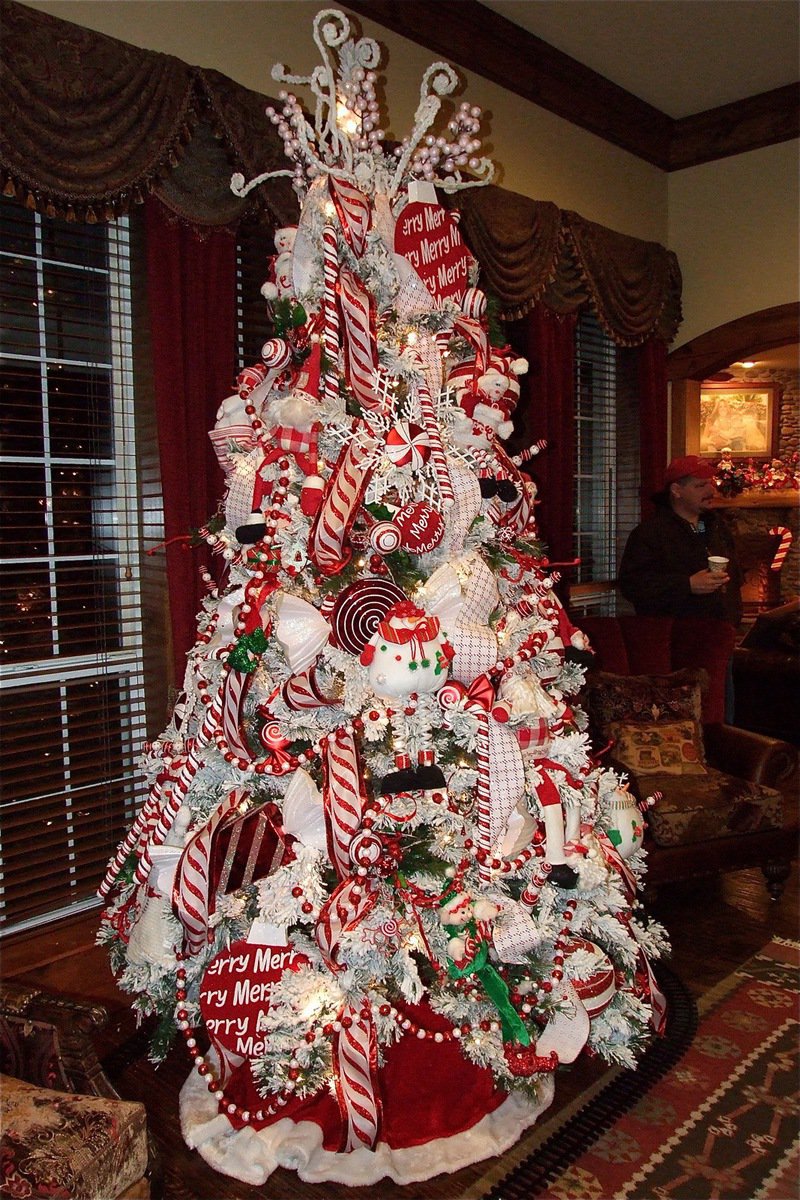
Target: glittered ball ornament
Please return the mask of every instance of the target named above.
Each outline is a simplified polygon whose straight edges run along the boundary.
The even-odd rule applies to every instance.
[[[393,523],[389,521],[379,521],[372,526],[369,536],[370,545],[379,555],[387,555],[397,550],[401,543],[401,533],[399,528]]]
[[[416,469],[421,468],[430,456],[431,450],[425,430],[416,424],[401,420],[388,432],[385,444],[385,452],[388,459],[397,467],[410,466]]]
[[[398,511],[394,518],[394,523],[400,531],[401,545],[411,553],[420,554],[430,552],[442,542],[445,531],[445,523],[442,514],[424,502],[420,501],[408,505]]]

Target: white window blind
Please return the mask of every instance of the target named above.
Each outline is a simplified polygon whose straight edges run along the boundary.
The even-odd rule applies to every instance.
[[[575,427],[574,550],[582,560],[574,578],[579,602],[571,605],[575,612],[613,612],[615,603],[613,586],[622,547],[630,529],[638,521],[640,474],[640,429],[635,350],[618,348],[589,309],[583,310],[577,323],[575,345]],[[581,586],[607,584],[606,588]]]
[[[128,221],[90,227],[43,218],[8,199],[0,204],[0,385],[3,394],[0,409],[0,724],[0,930],[7,932],[92,904],[107,860],[130,822],[135,806],[134,765],[144,735],[138,505],[134,429]]]

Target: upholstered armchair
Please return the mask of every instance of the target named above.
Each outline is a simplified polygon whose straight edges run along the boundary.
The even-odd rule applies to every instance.
[[[733,630],[717,621],[625,616],[616,618],[586,617],[579,622],[591,640],[596,657],[582,698],[595,744],[606,749],[605,761],[628,774],[632,790],[640,801],[658,792],[660,797],[648,814],[649,886],[754,866],[762,868],[771,897],[778,899],[797,851],[798,817],[798,749],[790,744],[723,723],[726,666]]]
[[[0,1191],[4,1197],[58,1197],[62,1200],[144,1200],[158,1195],[156,1157],[148,1136],[143,1104],[121,1100],[102,1070],[91,1039],[107,1021],[105,1009],[45,993],[37,988],[9,982],[0,985],[0,1113],[2,1117],[2,1141],[0,1145]]]

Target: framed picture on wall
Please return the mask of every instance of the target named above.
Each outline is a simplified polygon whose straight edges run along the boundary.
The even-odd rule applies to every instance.
[[[720,384],[703,384],[700,390],[699,405],[699,444],[696,452],[701,456],[718,459],[724,450],[735,458],[770,458],[775,454],[778,414],[778,385],[769,383],[739,382]]]

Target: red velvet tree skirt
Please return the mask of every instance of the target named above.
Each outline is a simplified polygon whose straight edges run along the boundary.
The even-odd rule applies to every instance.
[[[383,1116],[375,1150],[360,1148],[350,1153],[339,1153],[344,1128],[335,1097],[327,1090],[281,1109],[281,1116],[264,1125],[235,1128],[227,1116],[221,1115],[203,1080],[193,1072],[180,1094],[183,1137],[217,1170],[252,1184],[262,1184],[278,1166],[294,1169],[305,1182],[342,1182],[353,1186],[373,1183],[386,1175],[401,1184],[423,1180],[505,1152],[552,1102],[553,1076],[542,1076],[537,1102],[497,1091],[491,1072],[471,1065],[452,1042],[436,1043],[407,1036],[389,1050],[377,1077]],[[256,1111],[265,1103],[253,1086],[246,1062],[225,1086],[226,1097],[243,1108]]]

